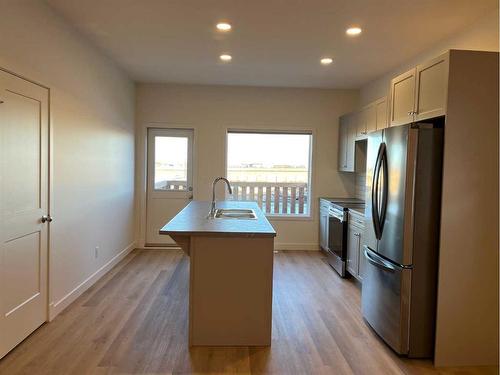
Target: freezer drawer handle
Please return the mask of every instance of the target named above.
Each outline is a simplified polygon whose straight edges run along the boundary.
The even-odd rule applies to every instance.
[[[397,270],[391,264],[378,257],[374,258],[370,253],[370,251],[367,246],[364,246],[364,251],[365,257],[368,261],[369,262],[375,266],[387,271],[391,272],[395,272]]]

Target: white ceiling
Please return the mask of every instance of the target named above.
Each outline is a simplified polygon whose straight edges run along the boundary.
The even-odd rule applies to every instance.
[[[47,0],[50,5],[121,66],[135,81],[272,86],[356,88],[464,28],[486,14],[498,8],[498,0],[83,0]],[[234,26],[231,32],[222,34],[215,31],[215,24],[221,20],[227,20]],[[344,29],[353,24],[363,27],[363,33],[355,38],[346,37]],[[231,63],[221,63],[217,57],[222,53],[229,53],[234,57]],[[330,55],[335,61],[329,66],[319,65],[319,58]]]

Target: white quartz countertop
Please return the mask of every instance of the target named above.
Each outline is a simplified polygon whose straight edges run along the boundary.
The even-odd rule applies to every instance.
[[[201,236],[205,235],[226,236],[265,237],[276,237],[276,232],[265,216],[265,215],[255,202],[225,201],[221,201],[217,202],[217,208],[235,208],[254,209],[257,219],[208,219],[207,217],[210,210],[210,202],[206,201],[192,201],[170,221],[160,229],[159,234],[174,235]]]

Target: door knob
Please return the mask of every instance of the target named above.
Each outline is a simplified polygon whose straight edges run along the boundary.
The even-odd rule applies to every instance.
[[[49,222],[49,223],[52,222],[53,219],[52,218],[50,215],[43,215],[41,219],[41,221],[42,223]]]

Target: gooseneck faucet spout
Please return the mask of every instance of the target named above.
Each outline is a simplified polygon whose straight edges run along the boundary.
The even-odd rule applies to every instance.
[[[228,190],[229,194],[232,194],[232,189],[230,183],[227,178],[221,177],[217,177],[213,182],[212,198],[211,207],[209,215],[209,218],[214,218],[216,213],[216,198],[215,191],[217,183],[218,182],[222,180],[222,181],[226,183]]]

